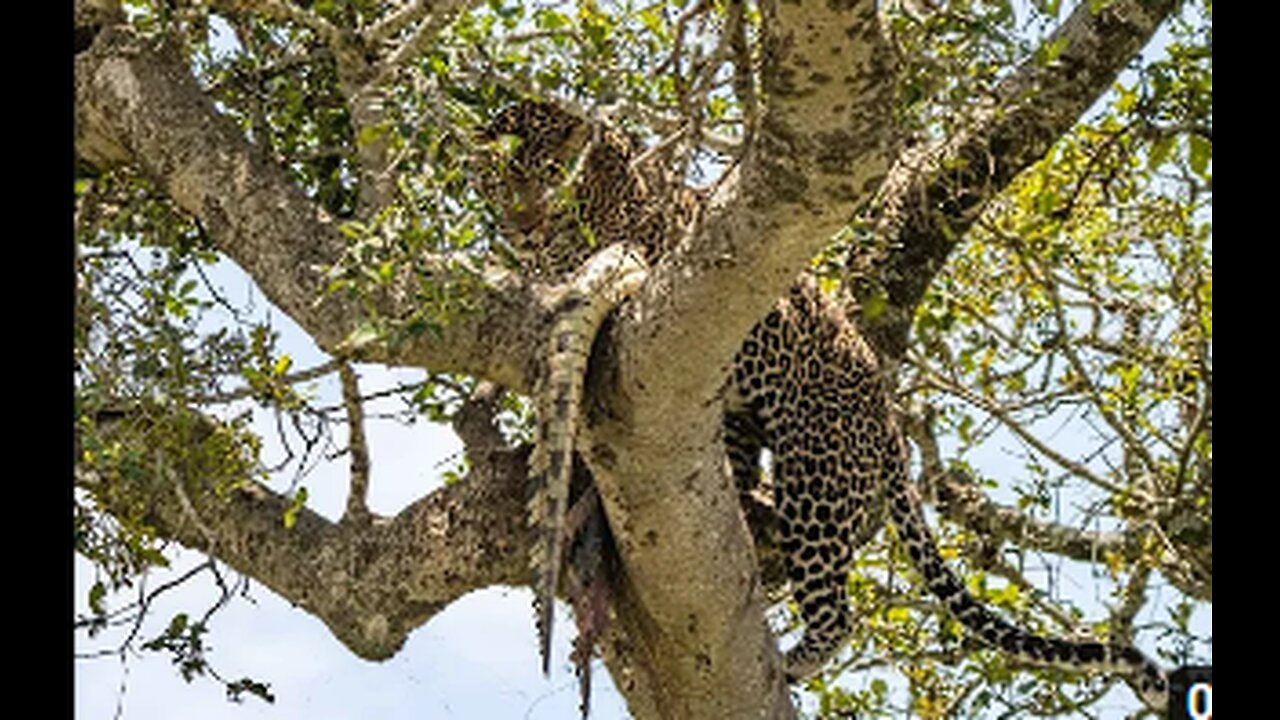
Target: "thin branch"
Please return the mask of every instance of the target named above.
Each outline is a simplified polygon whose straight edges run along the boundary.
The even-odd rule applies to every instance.
[[[1040,158],[1102,94],[1178,4],[1170,0],[1118,0],[1097,12],[1090,3],[1081,3],[1044,43],[1061,49],[1054,61],[1046,64],[1037,56],[1031,57],[999,83],[994,102],[977,104],[957,130],[938,142],[904,148],[883,189],[875,234],[884,245],[896,248],[877,273],[890,301],[887,310],[865,325],[864,334],[881,355],[891,359],[904,357],[915,308],[953,248],[955,241],[967,232],[991,199],[1021,171]]]
[[[299,4],[282,0],[213,0],[210,6],[219,11],[235,13],[252,13],[271,19],[291,22],[314,31],[320,39],[336,51],[346,45],[342,31],[318,14],[310,11]]]
[[[1198,404],[1197,410],[1185,439],[1178,453],[1178,461],[1177,470],[1174,476],[1176,489],[1182,487],[1186,479],[1187,470],[1198,438],[1211,421],[1212,412],[1210,403],[1206,401]]]
[[[453,20],[457,13],[476,0],[441,0],[432,9],[430,16],[421,20],[419,25],[403,43],[376,67],[372,78],[364,86],[362,93],[370,88],[380,87],[391,80],[396,72],[405,65],[420,56],[429,46],[443,27]]]
[[[363,403],[383,398],[399,396],[407,393],[416,392],[432,381],[425,380],[420,382],[402,383],[383,389],[360,395],[358,399]],[[334,405],[326,405],[315,408],[315,412],[319,414],[326,414],[337,410],[346,403]],[[456,390],[458,388],[450,388]]]
[[[503,37],[503,42],[508,45],[518,45],[535,42],[539,40],[562,38],[567,38],[581,43],[585,38],[583,34],[576,28],[572,27],[565,28],[531,30],[512,33]]]
[[[1069,343],[1064,343],[1060,348],[1075,371],[1078,383],[1091,399],[1095,408],[1107,423],[1124,441],[1125,447],[1141,459],[1147,471],[1153,473],[1157,471],[1157,465],[1144,445],[1132,433],[1127,424],[1115,416],[1108,408],[1079,355]],[[1057,286],[1044,276],[1042,266],[1032,261],[1024,252],[1017,252],[1016,256],[1028,274],[1048,295],[1059,331],[1066,334],[1070,328]],[[1017,249],[1021,249],[1021,242],[1011,238]]]
[[[613,107],[620,115],[651,128],[664,135],[680,132],[689,120],[681,115],[672,115],[664,113],[645,104],[632,101],[621,101]],[[700,131],[698,139],[712,150],[730,155],[737,155],[744,145],[740,139],[722,135],[704,129]]]
[[[264,82],[299,67],[313,64],[333,57],[332,51],[326,48],[300,54],[287,56],[278,61],[250,70],[245,70],[238,67],[231,73],[209,84],[206,89],[212,95],[233,84],[247,91]],[[244,44],[245,38],[238,33],[240,42]]]
[[[348,451],[350,455],[350,487],[345,511],[341,519],[342,524],[366,522],[371,518],[366,501],[369,484],[370,461],[364,427],[364,411],[359,392],[358,379],[349,362],[342,362],[339,366],[343,398],[348,420]]]
[[[653,71],[653,76],[660,76],[667,72],[678,73],[685,45],[684,39],[688,23],[694,18],[704,13],[712,7],[712,3],[708,0],[697,0],[682,12],[677,18],[673,34],[672,51]]]
[[[661,139],[637,155],[630,163],[630,167],[634,170],[641,167],[659,155],[664,153],[674,145],[689,135],[691,124],[686,124],[681,126],[674,132]]]
[[[914,362],[921,370],[921,381],[932,388],[948,393],[993,416],[1025,442],[1037,451],[1071,473],[1115,495],[1121,495],[1127,493],[1126,489],[1097,475],[1086,467],[1066,457],[1047,445],[1024,428],[1010,416],[1006,409],[993,401],[945,379],[933,372],[923,369],[928,365],[920,358],[915,358]]]
[[[130,647],[140,631],[142,623],[147,615],[147,610],[157,597],[167,591],[184,583],[197,574],[213,567],[214,561],[210,558],[173,580],[162,584],[143,596],[135,603],[128,607],[138,607],[138,613],[133,619],[133,626],[126,638],[114,649],[98,651],[91,653],[78,653],[74,656],[79,659],[89,659],[114,654],[120,654]]]
[[[1034,604],[1044,613],[1050,617],[1070,635],[1078,631],[1079,623],[1055,603],[1041,598],[1042,593],[1036,585],[1028,580],[1022,572],[1016,569],[1002,558],[997,558],[994,562],[988,563],[984,569],[989,573],[1003,578],[1012,584],[1029,597]]]
[[[1188,596],[1203,600],[1211,598],[1210,586],[1204,581],[1211,576],[1211,568],[1194,548],[1177,548],[1163,528],[1153,520],[1137,523],[1125,532],[1086,531],[1071,526],[1036,519],[1019,510],[992,501],[966,472],[957,467],[946,469],[939,455],[937,443],[925,422],[910,414],[903,418],[905,428],[922,454],[922,477],[920,482],[929,497],[936,497],[936,507],[942,515],[993,542],[1008,541],[1022,547],[1095,564],[1102,553],[1115,553],[1131,558],[1139,555],[1152,539],[1164,550],[1159,554],[1158,566],[1168,580]]]
[[[282,376],[274,381],[280,386],[290,386],[320,378],[340,369],[342,362],[336,359],[331,359],[323,364],[304,370]],[[254,397],[260,393],[261,389],[247,386],[242,388],[224,393],[210,395],[194,396],[190,400],[193,404],[206,405],[226,404]]]
[[[1117,628],[1126,640],[1131,633],[1131,626],[1136,615],[1146,603],[1146,591],[1152,568],[1140,564],[1131,575],[1124,588],[1124,600],[1120,607],[1113,614]]]
[[[734,92],[742,106],[743,120],[743,144],[749,146],[759,121],[759,104],[754,82],[754,73],[750,47],[746,36],[745,0],[731,0],[728,6],[724,32],[728,36],[734,69],[733,84]]]
[[[376,22],[364,31],[365,40],[372,45],[376,45],[388,40],[410,24],[418,21],[430,11],[430,4],[425,0],[412,0],[399,9]]]
[[[185,516],[199,530],[205,541],[205,551],[211,555],[216,549],[217,539],[211,530],[202,522],[176,473],[167,466],[162,450],[158,449],[155,452],[155,463],[157,472],[169,478],[172,484]]]

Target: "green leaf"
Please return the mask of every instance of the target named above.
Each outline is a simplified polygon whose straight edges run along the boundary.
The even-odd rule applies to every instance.
[[[367,226],[357,221],[348,221],[339,225],[339,230],[342,234],[350,239],[359,239],[369,234],[369,230]]]
[[[386,124],[377,124],[362,128],[358,134],[356,139],[359,146],[366,146],[375,142],[387,135],[391,128]]]
[[[296,522],[297,516],[299,512],[305,504],[308,494],[306,487],[300,487],[294,495],[290,505],[286,510],[283,517],[283,523],[286,529],[292,529]]]
[[[653,8],[647,8],[639,11],[638,16],[645,28],[660,39],[665,41],[669,35],[665,31],[665,26],[661,18]]]
[[[1175,140],[1175,136],[1165,136],[1157,140],[1152,146],[1149,153],[1148,162],[1148,169],[1154,169],[1166,162],[1172,150]]]
[[[188,314],[187,307],[172,296],[166,296],[164,300],[164,305],[167,312],[172,315],[178,318],[186,318]]]
[[[1064,36],[1055,40],[1047,41],[1039,47],[1037,54],[1037,60],[1041,63],[1046,64],[1051,63],[1058,58],[1066,47],[1069,39]]]
[[[106,593],[106,589],[102,581],[97,581],[90,590],[88,601],[91,609],[95,614],[100,615],[105,614],[105,609],[103,602]]]
[[[228,699],[237,703],[242,702],[244,693],[252,694],[270,703],[274,703],[275,697],[270,691],[270,684],[257,681],[247,677],[230,683],[226,683],[226,690]]]
[[[557,30],[569,26],[570,22],[566,15],[553,10],[545,9],[535,14],[535,21],[540,30]]]
[[[1115,104],[1116,110],[1121,113],[1130,113],[1137,104],[1138,96],[1135,88],[1118,87],[1119,96]]]
[[[901,624],[909,622],[910,618],[910,611],[903,607],[893,607],[888,609],[886,616],[887,621],[893,624]]]
[[[867,320],[872,320],[882,315],[887,308],[888,302],[887,293],[883,291],[879,291],[868,297],[862,306],[862,317]]]
[[[287,354],[283,355],[277,360],[272,369],[272,374],[277,377],[283,376],[288,371],[292,364],[292,358]]]
[[[1192,170],[1198,175],[1204,178],[1212,155],[1212,142],[1197,134],[1192,134],[1189,138],[1190,152],[1189,160]]]
[[[394,273],[396,265],[394,260],[387,260],[379,265],[377,272],[378,280],[382,283],[386,283],[390,281]]]
[[[179,613],[173,617],[166,631],[166,635],[170,637],[176,637],[182,634],[188,624],[188,616],[184,613]]]

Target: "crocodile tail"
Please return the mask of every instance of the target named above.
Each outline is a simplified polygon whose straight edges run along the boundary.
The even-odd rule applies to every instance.
[[[534,536],[529,560],[534,574],[534,602],[543,672],[548,675],[554,606],[566,543],[565,520],[571,476],[574,445],[589,354],[597,331],[610,311],[638,289],[648,273],[641,255],[625,244],[617,244],[600,250],[570,279],[564,293],[554,307],[555,319],[546,352],[545,380],[537,388],[538,425],[534,452],[530,462],[530,474],[535,490],[529,506],[529,522]]]

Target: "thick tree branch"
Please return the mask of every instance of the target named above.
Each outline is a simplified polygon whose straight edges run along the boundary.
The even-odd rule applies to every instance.
[[[617,339],[627,353],[622,359],[623,383],[644,386],[646,405],[670,424],[672,404],[693,408],[712,397],[723,381],[728,362],[751,326],[765,315],[817,253],[875,192],[887,167],[891,79],[874,2],[847,3],[784,3],[766,13],[764,87],[759,130],[738,164],[710,200],[701,229],[673,251],[655,270],[641,295],[642,310],[623,318]],[[667,371],[671,348],[697,347],[701,358],[679,374]]]
[[[1083,2],[1045,43],[1063,46],[1052,63],[1031,58],[998,86],[994,100],[975,108],[966,126],[944,140],[906,149],[897,160],[882,191],[877,237],[895,250],[878,274],[889,297],[887,310],[862,328],[883,359],[902,359],[915,308],[958,239],[964,235],[992,197],[1004,188],[1017,174],[1042,157],[1049,149],[1111,85],[1118,74],[1146,43],[1177,4],[1172,0],[1117,0],[1095,13]]]
[[[198,218],[219,249],[251,276],[272,303],[295,320],[321,347],[333,352],[363,318],[358,303],[336,295],[326,296],[326,270],[341,259],[346,243],[333,221],[297,188],[280,168],[260,158],[230,121],[218,114],[192,78],[183,59],[170,47],[157,47],[119,26],[101,30],[91,48],[76,57],[76,151],[80,158],[105,168],[126,162],[140,168],[183,210]],[[528,359],[539,345],[549,319],[532,288],[513,273],[495,272],[484,285],[472,282],[471,308],[437,333],[410,338],[394,359],[377,346],[362,349],[361,359],[387,361],[485,377],[518,390],[528,388]],[[380,314],[391,317],[406,317],[416,309],[412,288],[417,279],[407,278],[377,299]],[[444,280],[459,272],[437,262],[438,275]]]
[[[221,561],[255,579],[299,607],[321,619],[354,654],[367,659],[383,659],[397,652],[407,634],[466,593],[496,584],[527,585],[524,489],[526,450],[493,453],[475,464],[466,481],[446,486],[417,501],[392,518],[373,517],[371,523],[333,523],[303,507],[291,529],[282,522],[291,500],[248,478],[214,478],[190,470],[176,457],[154,465],[156,471],[123,479],[106,476],[81,463],[76,469],[77,482],[102,502],[106,511],[128,516],[145,507],[142,521],[156,530],[159,536],[173,539],[190,548],[214,552]],[[161,445],[155,439],[172,430],[176,416],[160,415],[153,409],[112,414],[107,433],[122,442]],[[216,421],[198,417],[192,446],[197,446],[215,432]],[[241,487],[224,494],[214,490],[217,482],[241,482]]]
[[[633,664],[611,667],[614,677],[632,677],[656,693],[654,713],[661,717],[787,717],[793,713],[781,675],[775,641],[762,619],[765,603],[748,531],[737,509],[737,494],[723,468],[718,397],[731,357],[751,326],[761,319],[826,242],[874,192],[885,169],[890,86],[874,3],[784,3],[770,14],[760,127],[737,169],[720,187],[700,230],[660,263],[636,300],[624,306],[609,350],[619,353],[593,366],[610,369],[592,379],[592,394],[607,407],[588,419],[589,461],[625,567],[626,588],[620,593],[639,616],[628,616]]]

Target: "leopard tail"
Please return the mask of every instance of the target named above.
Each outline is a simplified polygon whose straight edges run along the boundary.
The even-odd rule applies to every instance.
[[[892,433],[891,447],[884,453],[889,514],[914,566],[924,579],[929,589],[953,617],[986,643],[1021,661],[1034,665],[1059,667],[1066,670],[1112,672],[1126,676],[1145,704],[1162,713],[1168,701],[1168,683],[1164,671],[1134,647],[1090,641],[1073,641],[1039,635],[1011,624],[978,601],[943,559],[923,514],[919,497],[907,476],[904,448],[900,434]]]

